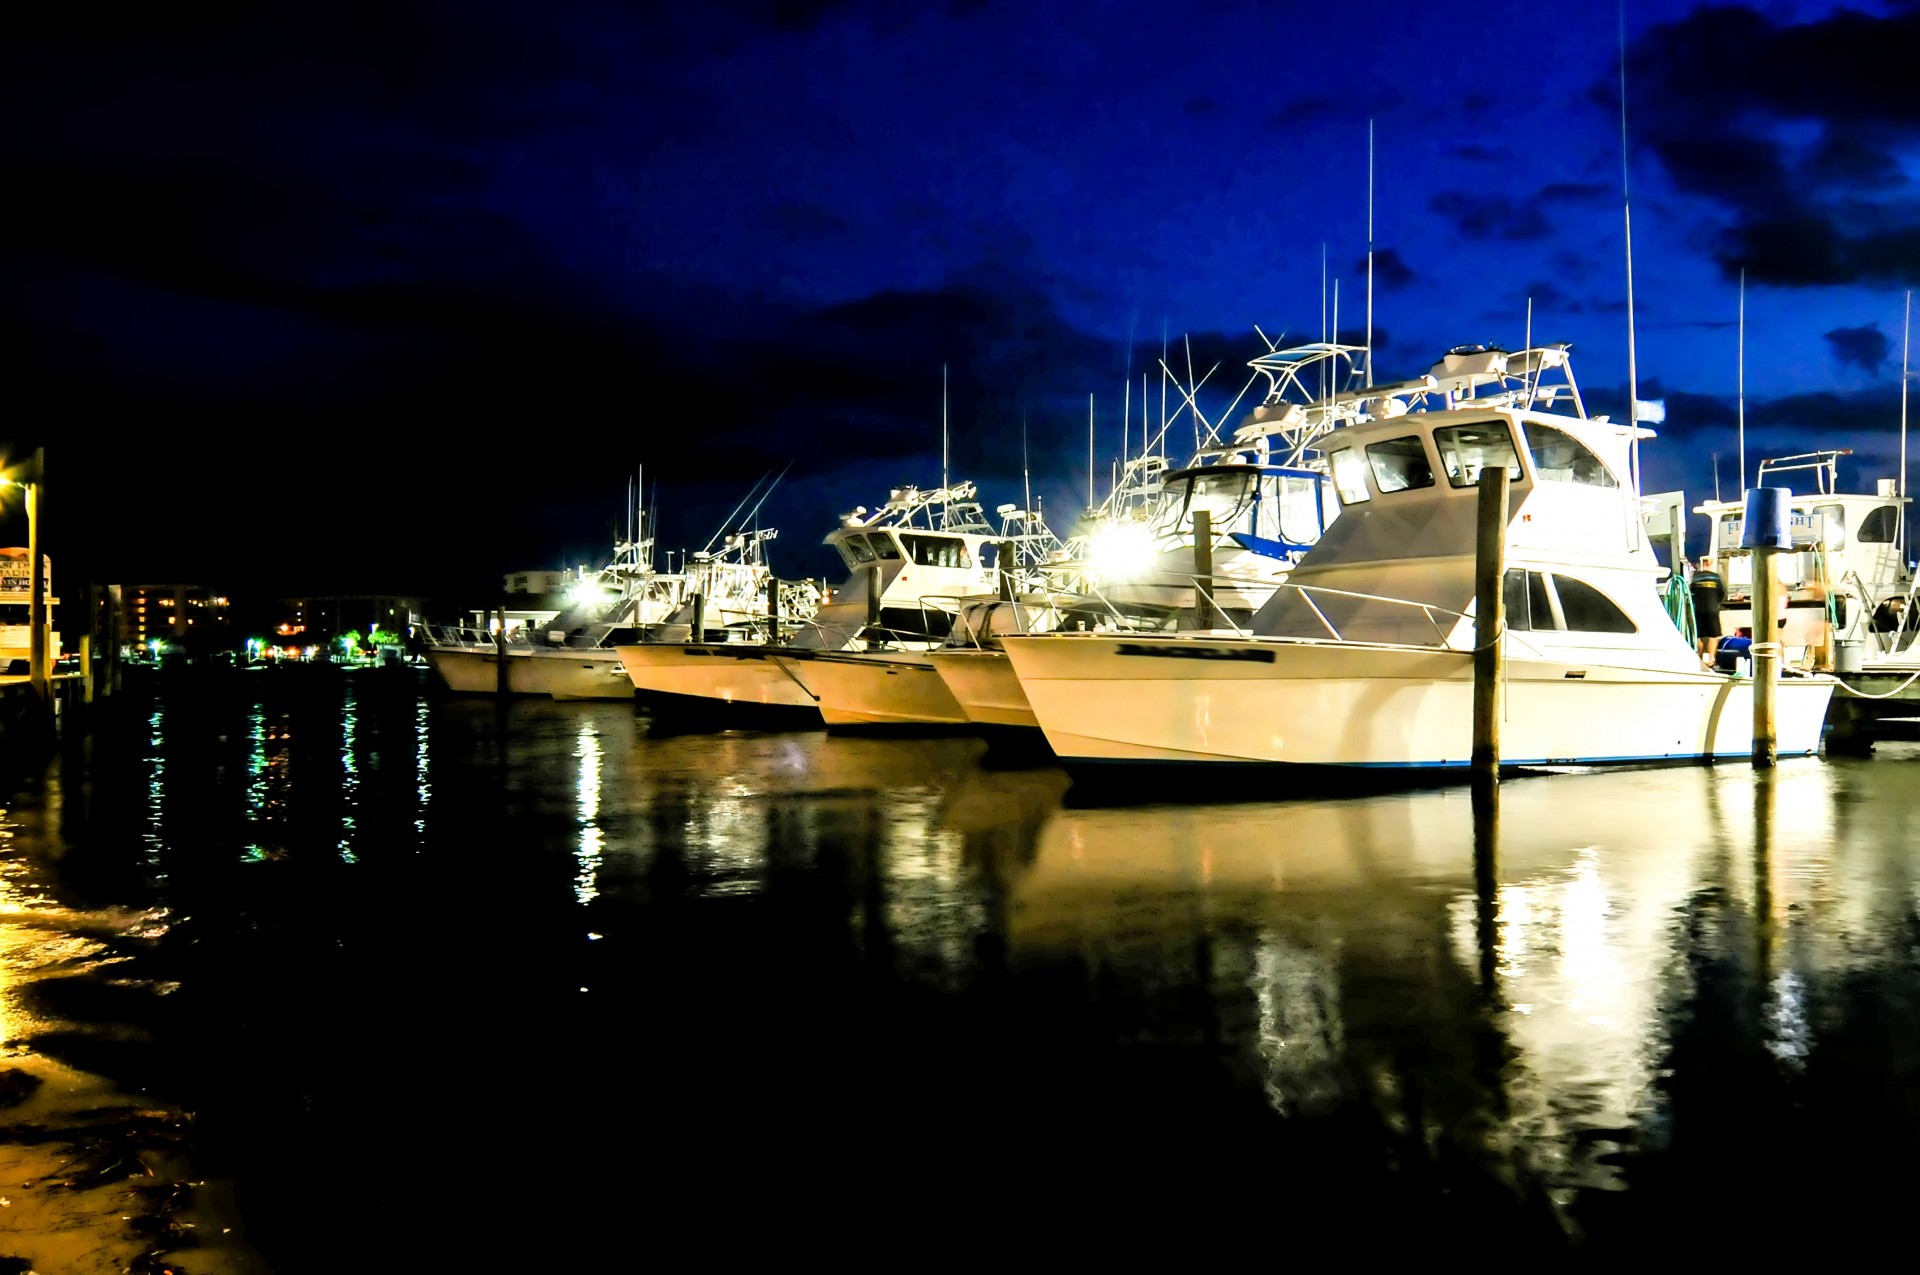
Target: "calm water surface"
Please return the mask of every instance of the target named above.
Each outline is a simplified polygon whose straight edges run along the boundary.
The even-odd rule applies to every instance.
[[[997,765],[974,740],[888,741],[809,734],[659,735],[628,705],[435,700],[408,678],[281,672],[137,689],[12,804],[11,851],[38,891],[77,913],[138,919],[87,936],[112,954],[98,970],[9,989],[9,1030],[42,1050],[195,1109],[209,1171],[233,1177],[251,1238],[278,1269],[598,1269],[637,1263],[671,1243],[917,1262],[1040,1239],[1085,1251],[1167,1240],[1201,1251],[1581,1249],[1622,1256],[1860,1243],[1896,1233],[1920,1184],[1920,753],[1890,744],[1871,760],[1552,777],[1505,784],[1495,824],[1463,792],[1236,803],[1212,776],[1139,794],[1162,804],[1077,807],[1057,769]],[[1476,874],[1476,836],[1498,861]]]

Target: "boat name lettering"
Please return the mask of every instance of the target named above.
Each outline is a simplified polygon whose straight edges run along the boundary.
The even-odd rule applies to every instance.
[[[1117,645],[1115,653],[1121,656],[1215,660],[1229,660],[1272,663],[1276,660],[1271,650],[1236,648],[1216,648],[1170,644],[1147,644],[1122,642]]]

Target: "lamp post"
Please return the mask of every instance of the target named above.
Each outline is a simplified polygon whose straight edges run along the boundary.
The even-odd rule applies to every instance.
[[[40,502],[44,476],[44,448],[36,448],[28,465],[26,478],[6,477],[0,480],[0,485],[19,486],[24,493],[29,532],[28,549],[30,578],[29,595],[29,690],[38,709],[45,710],[50,704],[46,633],[46,598],[40,542]]]

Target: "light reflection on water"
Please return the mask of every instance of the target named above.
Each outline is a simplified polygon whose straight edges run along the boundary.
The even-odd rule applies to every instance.
[[[645,1057],[695,1100],[736,1066],[826,1075],[874,1056],[911,1073],[1001,1076],[968,1118],[1011,1140],[1055,1107],[1084,1111],[1087,1127],[1159,1126],[1165,1139],[1206,1135],[1282,1166],[1314,1130],[1407,1181],[1467,1172],[1540,1194],[1560,1235],[1619,1228],[1593,1201],[1660,1191],[1662,1157],[1724,1176],[1742,1172],[1734,1141],[1715,1151],[1738,1110],[1764,1125],[1759,1148],[1813,1146],[1815,1117],[1894,1092],[1917,1030],[1900,1016],[1920,999],[1920,884],[1913,830],[1920,757],[1891,745],[1872,761],[1794,762],[1767,776],[1734,766],[1531,779],[1503,785],[1496,827],[1463,791],[1435,791],[1318,801],[1078,808],[1055,769],[990,769],[979,742],[786,734],[656,735],[629,705],[428,701],[382,688],[281,697],[271,687],[222,709],[163,706],[139,721],[148,816],[127,830],[163,903],[351,942],[383,937],[404,953],[427,941],[393,928],[430,917],[432,961],[465,970],[493,1011],[531,1022],[564,1013],[583,1040],[604,1025],[655,1033]],[[190,769],[214,731],[244,740],[244,781]],[[1193,1117],[1174,1101],[1183,1090],[1252,1100],[1261,1116]],[[242,879],[209,877],[194,865],[223,854],[254,861]],[[561,1040],[554,1051],[582,1068],[628,1060]],[[952,1095],[900,1084],[883,1102],[942,1106]],[[1498,846],[1483,890],[1472,861],[1477,834]],[[378,886],[334,884],[317,866],[327,859]],[[1911,1109],[1884,1112],[1897,1138],[1920,1131]],[[374,1009],[398,992],[344,987]],[[884,1103],[850,1080],[840,1103]]]

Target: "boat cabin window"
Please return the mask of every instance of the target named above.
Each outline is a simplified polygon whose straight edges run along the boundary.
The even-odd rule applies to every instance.
[[[1841,550],[1845,548],[1846,538],[1846,523],[1844,506],[1837,504],[1817,506],[1815,511],[1820,520],[1819,527],[1821,543],[1829,550]]]
[[[1862,521],[1857,532],[1857,539],[1863,543],[1894,543],[1898,523],[1898,506],[1884,505],[1872,509]]]
[[[901,538],[913,563],[924,566],[965,569],[972,565],[965,542],[956,537],[918,533],[902,533]]]
[[[1353,448],[1341,448],[1330,452],[1329,461],[1338,497],[1342,504],[1356,504],[1370,499],[1370,492],[1367,484],[1365,462]]]
[[[1534,459],[1536,472],[1540,480],[1617,489],[1619,482],[1596,454],[1584,444],[1562,430],[1536,422],[1527,422],[1524,427]]]
[[[1437,428],[1433,433],[1443,466],[1453,487],[1477,486],[1482,470],[1488,465],[1505,464],[1510,479],[1518,480],[1522,473],[1508,428],[1503,422],[1488,421]]]
[[[1214,529],[1223,529],[1238,521],[1253,492],[1258,475],[1256,471],[1245,469],[1222,469],[1213,471],[1193,471],[1186,481],[1187,493],[1180,520],[1182,526],[1190,522],[1192,513],[1198,510],[1208,511]]]
[[[1618,606],[1592,586],[1569,576],[1510,569],[1502,580],[1508,630],[1516,631],[1563,631],[1593,633],[1637,633],[1637,626]]]
[[[891,534],[884,532],[873,532],[868,536],[873,549],[880,560],[900,560],[901,553]]]
[[[1406,490],[1433,487],[1435,479],[1422,437],[1415,435],[1369,444],[1366,448],[1367,458],[1372,469],[1377,487],[1384,494]]]
[[[870,563],[875,560],[875,554],[868,544],[865,535],[853,534],[842,538],[841,544],[850,565]]]
[[[1541,617],[1538,627],[1551,630],[1557,627],[1546,590],[1545,576],[1541,573],[1515,569],[1505,572],[1503,584],[1507,628],[1516,631],[1531,631],[1535,626],[1534,615]]]

